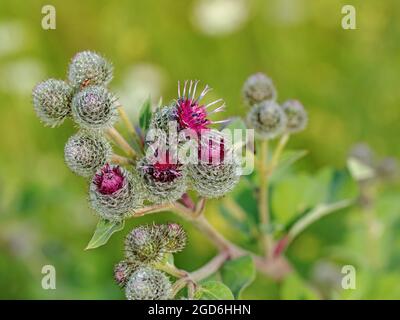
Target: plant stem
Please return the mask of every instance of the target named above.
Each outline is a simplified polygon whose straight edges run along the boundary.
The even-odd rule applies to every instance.
[[[229,257],[229,253],[223,251],[217,255],[211,260],[202,267],[191,273],[190,274],[190,278],[195,281],[200,281],[206,278],[216,272],[223,264]]]
[[[119,115],[122,120],[128,131],[132,136],[136,136],[136,132],[134,127],[129,118],[123,106],[121,105],[120,104],[117,108]]]
[[[145,215],[159,212],[172,210],[173,208],[173,206],[169,204],[164,204],[160,205],[153,205],[138,209],[132,212],[131,213],[127,218],[129,217],[133,217],[135,218],[140,217]]]
[[[262,140],[260,144],[260,155],[261,153],[259,174],[260,178],[259,201],[259,213],[260,223],[262,227],[261,232],[261,239],[265,256],[268,257],[272,247],[272,238],[270,234],[266,232],[269,225],[269,220],[268,185],[268,174],[267,170],[268,154],[268,140]]]
[[[268,259],[268,260],[253,253],[237,246],[222,236],[208,221],[202,212],[197,214],[193,212],[181,204],[177,203],[173,203],[173,204],[149,206],[135,211],[130,217],[139,217],[147,214],[164,211],[171,211],[177,214],[184,219],[192,223],[198,230],[202,231],[209,240],[218,248],[221,253],[228,255],[226,259],[231,258],[236,258],[245,255],[250,255],[253,259],[258,270],[263,273],[277,280],[280,279],[292,270],[289,264],[283,256],[281,256],[275,259]],[[185,286],[185,282],[181,288],[181,289]]]
[[[172,290],[171,297],[173,298],[178,294],[180,290],[181,290],[187,285],[190,280],[187,278],[179,278],[172,286],[171,292]]]
[[[173,265],[169,263],[164,263],[166,264],[160,264],[156,266],[156,268],[165,272],[177,278],[183,278],[188,276],[190,274],[184,270],[179,269],[177,268]]]
[[[273,171],[276,167],[279,161],[281,155],[290,137],[291,136],[287,133],[286,133],[281,136],[281,137],[276,148],[272,157],[271,162],[268,168],[267,173],[269,175],[271,175]]]
[[[143,147],[143,144],[136,131],[126,112],[124,107],[121,105],[117,107],[117,108],[119,115],[128,131],[128,132],[136,142],[138,145]]]
[[[134,159],[136,156],[136,154],[132,147],[129,144],[116,129],[112,127],[113,128],[109,128],[106,132],[107,134],[128,156]]]
[[[111,157],[111,162],[116,164],[123,165],[133,165],[134,163],[131,159],[115,154],[114,153]]]

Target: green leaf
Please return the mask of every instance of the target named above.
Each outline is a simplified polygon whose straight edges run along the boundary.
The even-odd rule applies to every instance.
[[[196,291],[194,299],[198,300],[234,300],[234,297],[231,291],[226,285],[221,282],[217,281],[208,281],[200,286],[200,288]]]
[[[309,226],[323,217],[329,214],[342,209],[348,207],[354,203],[354,199],[347,199],[333,203],[325,204],[320,204],[311,210],[307,211],[294,223],[292,225],[288,233],[290,241],[296,237]]]
[[[347,162],[347,165],[353,178],[358,181],[373,178],[375,175],[374,169],[367,165],[363,163],[359,160],[355,158],[349,158]]]
[[[144,103],[141,108],[139,116],[139,124],[142,130],[145,131],[149,128],[150,122],[152,115],[151,105],[151,101],[150,96]]]
[[[112,234],[123,229],[124,227],[124,221],[118,222],[112,222],[105,220],[100,220],[97,225],[96,228],[95,232],[89,243],[85,249],[86,250],[97,248],[107,243]]]
[[[315,291],[313,291],[311,287],[309,287],[307,283],[296,273],[292,273],[282,282],[281,289],[281,298],[284,300],[309,300],[313,299],[314,300],[319,298]]]
[[[277,166],[274,170],[270,178],[270,182],[274,182],[278,180],[287,171],[289,167],[302,158],[307,155],[308,151],[306,150],[288,150],[282,154],[281,158]]]
[[[242,257],[228,261],[223,265],[220,271],[223,282],[230,288],[236,299],[240,299],[242,291],[254,281],[256,273],[254,263],[250,256],[244,256]]]

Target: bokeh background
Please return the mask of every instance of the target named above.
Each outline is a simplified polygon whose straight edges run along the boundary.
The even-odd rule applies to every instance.
[[[123,232],[114,235],[106,246],[89,252],[83,250],[91,236],[97,220],[88,207],[86,199],[86,182],[69,171],[63,163],[63,146],[76,129],[71,121],[56,129],[44,128],[34,114],[31,102],[31,90],[36,83],[50,77],[65,78],[68,62],[76,52],[88,49],[100,52],[113,62],[115,71],[111,87],[118,95],[132,118],[136,117],[141,103],[150,95],[155,102],[162,96],[166,102],[175,98],[177,80],[198,78],[214,87],[213,96],[225,98],[228,107],[225,115],[244,115],[247,109],[241,104],[240,91],[245,78],[256,71],[264,71],[273,78],[279,92],[279,99],[298,98],[305,104],[311,118],[308,129],[291,140],[289,147],[306,149],[310,152],[295,169],[303,175],[312,175],[325,166],[344,167],[349,149],[357,142],[366,142],[380,156],[399,157],[400,49],[400,2],[396,0],[375,1],[371,0],[327,1],[301,0],[149,0],[23,1],[1,0],[0,17],[0,298],[17,299],[123,299],[123,293],[112,280],[112,266],[122,258],[123,238],[133,225],[147,221],[178,220],[166,213],[129,222]],[[358,208],[343,211],[320,221],[299,237],[287,254],[298,271],[288,282],[276,283],[262,276],[245,291],[244,297],[260,299],[293,298],[400,298],[400,202],[398,183],[380,183],[370,219]],[[215,249],[201,234],[186,224],[190,241],[186,250],[176,256],[177,266],[191,270],[197,268],[213,256]],[[354,264],[357,270],[357,289],[344,292],[335,288],[342,264]],[[228,238],[239,239],[236,231],[228,226],[216,208],[216,200],[207,211],[207,216]],[[353,4],[357,11],[357,30],[343,30],[341,9],[344,4]],[[55,265],[57,273],[57,290],[43,290],[41,268],[47,264]],[[56,30],[42,30],[41,7],[50,3],[56,7]],[[376,251],[372,258],[371,243]]]

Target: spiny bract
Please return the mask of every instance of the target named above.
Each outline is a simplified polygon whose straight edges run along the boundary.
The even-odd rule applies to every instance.
[[[187,189],[185,176],[185,172],[180,164],[172,163],[167,159],[151,161],[147,157],[143,157],[137,164],[137,168],[142,184],[146,190],[147,199],[154,203],[164,203],[173,202],[179,199]]]
[[[247,116],[247,121],[249,128],[254,128],[256,136],[262,139],[273,139],[282,134],[286,127],[287,122],[287,118],[283,110],[276,102],[272,101],[265,101],[253,106]]]
[[[72,86],[75,88],[81,89],[87,86],[92,85],[107,85],[111,81],[113,74],[113,68],[111,64],[104,58],[98,54],[94,52],[88,51],[84,51],[76,54],[73,58],[69,66],[68,75],[68,79]]]
[[[125,240],[125,254],[127,261],[134,263],[145,264],[154,264],[161,261],[163,259],[165,251],[164,248],[164,242],[166,241],[166,237],[163,233],[163,228],[159,225],[143,225],[133,229],[127,236]]]
[[[257,73],[250,76],[245,82],[243,86],[242,93],[243,99],[245,104],[250,107],[261,102],[266,101],[275,100],[277,96],[277,93],[274,85],[272,81],[269,77],[262,73]]]
[[[72,104],[72,114],[75,121],[81,128],[90,129],[106,129],[112,126],[118,118],[115,102],[115,98],[105,87],[99,86],[89,86],[80,91],[73,97]]]
[[[170,253],[174,253],[182,251],[185,248],[187,239],[186,234],[182,226],[176,223],[169,223],[167,224],[160,225],[161,231],[163,235],[164,242],[163,243],[164,251]]]
[[[138,267],[136,264],[130,263],[124,260],[123,260],[114,266],[114,279],[117,283],[119,286],[124,287],[132,274]]]
[[[162,272],[154,269],[150,267],[140,267],[132,274],[127,284],[125,290],[127,300],[166,300],[170,298],[171,292],[171,285],[170,281],[166,275]]]
[[[53,127],[60,125],[70,113],[71,109],[71,103],[73,92],[72,88],[65,82],[61,80],[50,79],[40,83],[34,88],[32,93],[34,109],[39,119],[46,125]]]
[[[84,131],[79,131],[78,133],[68,139],[64,149],[65,161],[68,167],[75,173],[84,177],[89,177],[91,176],[110,159],[112,152],[111,144],[101,135]]]
[[[287,118],[287,122],[286,129],[289,133],[296,133],[301,131],[305,129],[308,121],[308,117],[303,105],[297,100],[289,100],[284,102],[282,106]]]
[[[89,200],[92,207],[101,218],[111,221],[119,221],[124,219],[129,212],[142,206],[143,200],[143,196],[138,184],[135,180],[134,176],[128,171],[118,166],[112,166],[107,164],[95,174],[90,185],[89,196]]]

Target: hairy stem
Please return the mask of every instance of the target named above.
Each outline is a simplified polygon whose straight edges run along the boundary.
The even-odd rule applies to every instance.
[[[121,165],[133,165],[134,163],[131,159],[115,154],[114,153],[111,157],[110,161],[113,163]]]
[[[165,264],[160,264],[156,266],[156,268],[165,272],[177,278],[183,278],[188,276],[189,275],[187,271],[176,268],[173,264],[167,263]]]
[[[283,134],[280,139],[272,157],[271,162],[268,168],[267,173],[269,175],[271,175],[273,171],[276,167],[278,164],[279,160],[286,145],[289,140],[290,136],[288,133]]]
[[[268,192],[268,175],[267,171],[268,153],[268,140],[262,140],[260,146],[260,165],[259,174],[260,178],[259,201],[259,214],[260,222],[262,227],[261,234],[261,239],[265,256],[269,256],[272,246],[272,238],[265,230],[268,226],[270,222],[269,215]]]
[[[191,272],[190,275],[191,279],[195,281],[200,281],[208,277],[217,271],[229,257],[229,253],[223,251],[217,255],[211,260],[203,266],[195,271]]]
[[[134,159],[136,156],[136,154],[132,147],[129,144],[116,129],[112,127],[113,128],[109,128],[106,132],[107,134],[128,156]]]
[[[120,104],[117,108],[117,110],[121,119],[123,122],[128,131],[132,136],[136,136],[136,132],[134,127],[129,118],[123,106],[121,105]]]
[[[226,254],[227,258],[235,258],[246,255],[251,255],[258,270],[276,280],[280,279],[290,272],[291,268],[289,264],[283,256],[278,257],[275,259],[266,259],[240,247],[229,241],[212,226],[205,217],[203,213],[204,209],[199,213],[194,212],[179,203],[174,203],[172,204],[156,205],[143,208],[135,211],[130,217],[139,217],[148,214],[165,211],[171,211],[177,214],[184,219],[190,222],[199,230],[204,233],[207,238],[219,249],[220,253]],[[181,288],[185,287],[187,280]],[[181,286],[182,282],[176,286]]]

